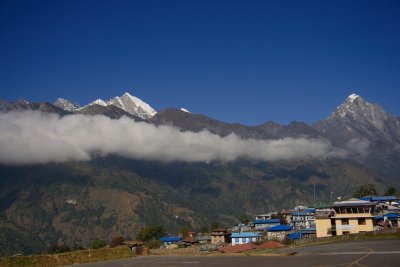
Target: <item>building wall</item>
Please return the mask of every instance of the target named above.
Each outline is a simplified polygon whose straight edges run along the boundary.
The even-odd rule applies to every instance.
[[[316,222],[316,234],[317,238],[331,236],[333,236],[327,232],[329,231],[327,230],[331,229],[331,219],[329,218],[317,218],[315,222]]]
[[[277,240],[281,241],[285,239],[285,238],[288,233],[289,232],[283,231],[281,232],[268,232],[268,240]]]
[[[336,235],[350,234],[354,234],[362,232],[369,232],[373,231],[373,217],[365,217],[365,215],[361,215],[351,214],[345,215],[341,214],[341,215],[329,218],[320,218],[316,219],[316,235],[318,238],[323,237],[332,236],[331,232],[328,230],[332,228],[331,222],[331,218],[335,220],[335,226],[333,226],[336,231]],[[360,224],[358,219],[365,220],[365,224]],[[341,220],[347,220],[349,224],[347,224]]]
[[[232,245],[246,244],[249,243],[260,241],[260,238],[258,237],[241,237],[237,238],[232,238]]]
[[[225,236],[221,235],[222,236],[211,236],[211,243],[214,244],[218,244],[225,243]]]
[[[373,231],[373,218],[369,218],[361,217],[357,218],[351,217],[340,216],[339,218],[335,218],[336,224],[336,231],[337,235],[350,234],[355,234],[361,232],[369,232]],[[365,224],[359,224],[358,218],[359,220],[359,218],[365,220]],[[348,224],[343,224],[342,219],[346,219],[348,220]]]

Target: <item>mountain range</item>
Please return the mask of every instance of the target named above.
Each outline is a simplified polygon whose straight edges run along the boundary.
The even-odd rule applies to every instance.
[[[43,252],[50,244],[61,243],[69,245],[87,245],[90,240],[97,237],[109,239],[117,233],[131,239],[144,225],[161,224],[173,233],[183,226],[196,230],[215,221],[224,226],[234,225],[243,213],[251,215],[301,205],[314,205],[314,199],[321,203],[329,203],[333,197],[349,197],[356,188],[367,183],[374,183],[380,192],[392,186],[400,188],[400,118],[386,112],[377,104],[371,104],[358,95],[352,94],[326,118],[312,125],[294,121],[285,126],[271,121],[255,126],[227,123],[199,114],[193,114],[183,109],[167,109],[157,112],[148,104],[130,94],[126,93],[109,101],[97,100],[82,107],[60,97],[55,103],[31,103],[25,100],[18,100],[13,103],[0,99],[0,113],[5,114],[15,111],[25,111],[25,115],[34,111],[66,117],[73,114],[86,116],[103,115],[113,120],[127,118],[146,125],[158,127],[173,127],[183,133],[208,133],[225,138],[232,138],[232,134],[243,140],[253,140],[265,142],[291,140],[318,140],[330,146],[330,157],[307,157],[273,160],[261,160],[248,157],[240,157],[230,161],[215,160],[202,162],[168,161],[140,158],[132,158],[117,154],[95,155],[89,160],[74,160],[36,164],[0,164],[0,221],[1,255]],[[314,187],[317,193],[313,197]],[[199,138],[205,135],[194,135]]]

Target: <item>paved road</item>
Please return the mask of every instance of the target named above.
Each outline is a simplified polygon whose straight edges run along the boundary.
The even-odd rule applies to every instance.
[[[292,256],[196,256],[181,257],[173,256],[143,256],[134,258],[103,262],[88,264],[74,265],[72,266],[91,267],[173,267],[204,266],[243,267],[267,266],[290,266],[301,267],[305,266],[324,267],[342,266],[353,267],[359,266],[364,267],[371,267],[376,266],[381,267],[388,266],[392,267],[396,266],[400,266],[400,240],[372,240],[368,241],[352,241],[298,248],[284,249],[279,250],[280,253],[297,252]]]

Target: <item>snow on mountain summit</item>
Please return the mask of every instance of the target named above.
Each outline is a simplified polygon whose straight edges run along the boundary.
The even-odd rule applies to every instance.
[[[396,143],[396,140],[400,140],[400,133],[399,129],[400,121],[397,117],[384,111],[384,110],[379,104],[369,103],[360,96],[355,94],[352,94],[326,119],[319,122],[315,125],[315,128],[325,133],[329,132],[335,138],[342,138],[342,141],[354,138],[358,138],[358,140],[367,140],[372,143],[376,141],[389,144]]]
[[[107,102],[106,102],[101,99],[98,99],[94,101],[85,106],[86,108],[86,106],[95,105],[107,106],[108,105]]]
[[[71,101],[62,98],[58,98],[54,103],[54,105],[67,111],[74,111],[80,109],[80,106],[78,104],[70,102]]]
[[[347,99],[352,102],[357,98],[360,97],[360,96],[354,93],[350,95]]]
[[[85,107],[93,105],[98,105],[105,106],[114,105],[131,114],[139,117],[143,119],[147,119],[153,116],[157,113],[151,106],[140,99],[126,92],[121,96],[117,96],[113,98],[108,101],[103,101],[105,100],[98,99],[85,106]]]
[[[184,108],[181,108],[180,110],[187,113],[192,113],[190,111]]]
[[[107,102],[110,105],[114,105],[124,110],[129,113],[140,117],[144,119],[148,119],[156,114],[156,111],[149,105],[140,99],[134,96],[133,96],[127,92],[125,92],[121,97],[117,96]]]

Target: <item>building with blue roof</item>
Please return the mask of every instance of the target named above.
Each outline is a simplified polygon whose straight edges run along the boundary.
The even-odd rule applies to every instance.
[[[291,218],[291,223],[294,229],[299,230],[306,228],[311,227],[315,225],[315,208],[308,208],[303,211],[297,211],[292,213]]]
[[[268,231],[267,235],[269,240],[284,240],[287,235],[292,231],[292,227],[291,226],[283,225],[276,225],[276,226],[269,228]]]
[[[247,244],[249,243],[260,242],[262,238],[262,236],[260,233],[256,232],[236,232],[231,234],[232,245]]]
[[[362,200],[373,202],[395,202],[399,201],[399,198],[395,196],[365,196],[360,198]]]
[[[377,204],[375,211],[376,211],[377,215],[383,215],[387,213],[394,212],[399,212],[400,210],[399,202],[399,198],[395,196],[365,196],[359,199]]]
[[[254,228],[257,231],[265,231],[272,227],[273,227],[280,224],[280,219],[266,219],[262,220],[256,220],[253,222]]]
[[[380,216],[375,216],[375,222],[380,223],[386,222],[387,223],[392,227],[396,227],[396,228],[400,226],[400,214],[396,213],[387,213],[387,214]]]
[[[178,236],[176,237],[161,237],[160,240],[163,244],[164,245],[166,246],[172,244],[180,242],[182,239],[182,237],[178,237]]]

